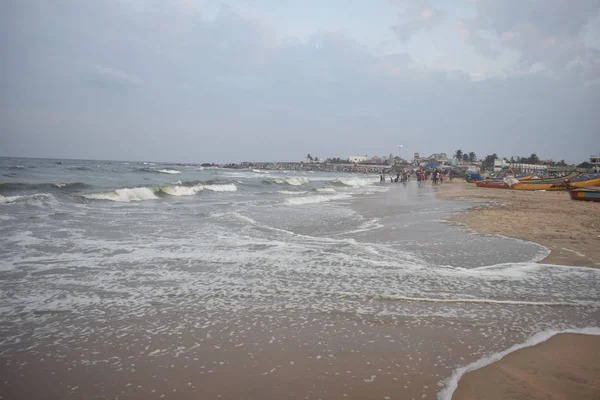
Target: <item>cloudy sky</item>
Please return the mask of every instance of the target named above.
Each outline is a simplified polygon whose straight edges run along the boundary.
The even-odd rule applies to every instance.
[[[0,0],[0,156],[12,156],[201,162],[230,162],[248,160],[300,160],[309,152],[314,156],[387,155],[403,143],[402,156],[471,150],[481,157],[495,152],[502,156],[538,154],[542,158],[580,162],[600,150],[600,0],[62,0]]]

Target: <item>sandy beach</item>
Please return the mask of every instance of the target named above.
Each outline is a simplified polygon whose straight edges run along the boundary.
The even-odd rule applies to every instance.
[[[438,197],[445,199],[489,203],[476,206],[468,211],[452,218],[451,221],[462,223],[477,233],[501,235],[536,242],[548,248],[551,253],[540,263],[575,266],[600,267],[600,207],[595,203],[571,201],[566,192],[534,192],[479,188],[474,185],[460,180],[440,186]],[[519,350],[490,365],[466,374],[459,382],[454,399],[600,399],[600,336],[561,334],[535,346]]]
[[[600,399],[600,336],[569,334],[559,334],[540,344],[511,353],[499,361],[488,366],[469,373],[461,379],[452,399],[461,400],[545,399]]]
[[[572,201],[567,192],[515,191],[511,190],[479,188],[460,179],[453,182],[440,185],[438,196],[443,199],[458,200],[489,204],[478,206],[449,220],[456,222],[463,223],[477,233],[499,235],[535,242],[547,247],[551,252],[541,263],[573,266],[600,267],[600,205],[596,203]],[[496,206],[490,207],[490,203]]]

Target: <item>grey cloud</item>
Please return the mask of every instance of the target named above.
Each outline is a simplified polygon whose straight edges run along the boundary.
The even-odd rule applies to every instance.
[[[4,155],[19,155],[87,158],[127,158],[192,161],[239,161],[243,159],[299,159],[309,152],[322,156],[343,156],[356,153],[388,154],[400,140],[410,152],[433,153],[467,146],[478,154],[494,153],[509,156],[517,149],[522,154],[536,152],[542,156],[577,161],[593,146],[600,117],[592,105],[600,102],[598,91],[580,84],[576,77],[585,71],[581,65],[571,64],[571,74],[549,80],[544,74],[531,74],[473,82],[470,76],[459,72],[437,71],[417,66],[408,53],[379,57],[341,33],[318,33],[306,41],[290,40],[277,43],[267,22],[244,17],[224,7],[215,19],[207,19],[193,10],[170,11],[166,14],[152,8],[140,13],[126,11],[120,2],[102,3],[63,0],[63,8],[52,10],[53,14],[29,12],[21,2],[20,19],[1,18],[0,28],[11,33],[11,41],[2,41],[2,53],[12,55],[0,79],[0,129]],[[107,96],[106,92],[92,89],[78,77],[91,69],[98,77],[130,87],[126,96]],[[490,141],[491,137],[502,137],[502,141]]]
[[[403,10],[399,12],[398,22],[391,27],[391,29],[401,42],[407,42],[413,35],[421,30],[431,30],[440,24],[443,20],[445,16],[443,12],[436,8],[429,6],[427,2],[423,1],[419,1],[408,4]]]
[[[472,20],[466,22],[476,30],[482,30],[492,32],[501,38],[501,44],[507,48],[515,50],[519,52],[521,67],[526,70],[537,64],[543,66],[553,73],[563,74],[568,65],[574,62],[593,64],[595,59],[589,57],[589,49],[583,39],[582,34],[587,25],[598,13],[600,9],[600,1],[594,0],[567,1],[563,0],[477,0],[476,5],[476,17]],[[470,43],[476,48],[480,47],[482,43]]]

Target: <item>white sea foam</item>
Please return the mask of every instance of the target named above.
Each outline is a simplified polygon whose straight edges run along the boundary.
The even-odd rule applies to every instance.
[[[237,191],[237,186],[236,188],[235,184],[231,183],[232,184],[223,184],[203,185],[204,189],[217,192],[233,192]]]
[[[531,347],[548,340],[555,335],[565,333],[572,333],[590,335],[600,335],[600,328],[596,327],[588,327],[587,328],[560,330],[562,331],[552,330],[537,333],[524,343],[517,344],[502,352],[496,353],[478,360],[466,366],[461,367],[455,370],[451,376],[445,382],[445,387],[437,396],[438,400],[451,400],[453,394],[458,386],[459,380],[467,373],[484,367],[502,359],[507,355],[511,353],[524,348]]]
[[[328,196],[319,195],[300,197],[285,199],[286,203],[293,205],[299,205],[321,203],[336,200],[340,200],[350,198],[350,196],[341,194],[340,195]]]
[[[154,199],[159,199],[156,195],[153,190],[145,187],[141,187],[137,188],[129,188],[119,189],[112,192],[106,192],[86,194],[82,196],[87,199],[96,200],[105,200],[119,202],[125,202],[140,201]]]
[[[298,186],[309,183],[309,179],[302,177],[291,177],[289,178],[274,178],[271,180],[275,183],[280,184],[287,184],[293,186]]]
[[[197,185],[192,187],[180,186],[167,186],[160,189],[162,192],[172,196],[192,196],[205,189],[202,185]]]
[[[309,193],[306,191],[294,191],[280,190],[282,191],[278,191],[278,193],[288,195],[299,195]]]
[[[341,185],[349,186],[354,188],[358,188],[366,186],[371,185],[377,182],[377,180],[375,179],[363,178],[340,178],[332,181],[334,183],[343,184]]]
[[[0,195],[0,205],[8,204],[23,203],[34,204],[40,205],[42,201],[55,201],[55,198],[50,194],[42,193],[38,193],[40,194],[26,195],[4,196]]]
[[[317,188],[316,191],[324,193],[334,193],[337,191],[333,188]]]
[[[157,172],[169,174],[180,174],[181,172],[181,171],[170,169],[159,169],[161,170],[157,170]]]

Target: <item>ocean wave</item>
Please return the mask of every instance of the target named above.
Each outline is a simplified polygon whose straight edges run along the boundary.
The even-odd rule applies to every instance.
[[[12,192],[19,191],[35,191],[39,190],[58,191],[66,191],[84,189],[90,186],[82,182],[64,183],[48,183],[32,184],[17,182],[6,182],[4,183],[0,183],[0,193]]]
[[[54,202],[57,200],[51,194],[45,193],[37,193],[39,194],[26,195],[4,196],[0,195],[0,205],[23,203],[31,204],[40,206],[48,202]]]
[[[196,185],[194,186],[169,186],[161,187],[160,190],[164,193],[173,196],[192,196],[205,189],[202,185]]]
[[[301,197],[290,198],[285,200],[286,203],[292,205],[296,205],[313,204],[327,202],[335,200],[340,200],[350,198],[350,195],[339,194],[341,195],[325,196],[321,195],[317,195]]]
[[[309,193],[306,191],[294,191],[280,190],[282,191],[278,191],[278,193],[286,195],[299,195]]]
[[[285,184],[293,186],[298,186],[306,184],[310,182],[309,179],[302,177],[291,177],[289,178],[272,178],[271,180],[263,181],[264,183],[268,183]]]
[[[316,190],[317,192],[328,193],[334,193],[337,191],[333,188],[317,188]]]
[[[146,167],[144,168],[138,168],[137,171],[142,172],[156,173],[173,174],[179,174],[182,172],[174,169],[163,168],[165,169],[159,169],[151,167]]]
[[[451,376],[444,382],[445,388],[437,394],[438,400],[451,400],[454,392],[457,389],[459,380],[467,373],[487,366],[495,362],[500,360],[509,354],[527,347],[531,347],[548,340],[554,336],[560,334],[569,333],[591,335],[600,335],[600,328],[596,327],[587,327],[587,328],[560,330],[551,330],[537,333],[522,344],[517,344],[502,352],[496,353],[478,360],[466,366],[461,367],[455,370]]]
[[[153,190],[145,187],[141,187],[137,188],[130,188],[118,189],[114,191],[85,194],[81,197],[91,200],[102,200],[120,202],[127,202],[149,200],[158,198]]]
[[[229,184],[213,184],[203,185],[204,189],[217,192],[233,192],[237,191],[237,188],[235,184],[231,183]]]
[[[19,165],[16,165],[8,167],[9,170],[13,170],[24,169],[25,167],[26,166]]]
[[[357,188],[363,187],[365,186],[372,185],[378,181],[376,179],[356,178],[341,178],[330,181],[333,185],[346,186]]]

